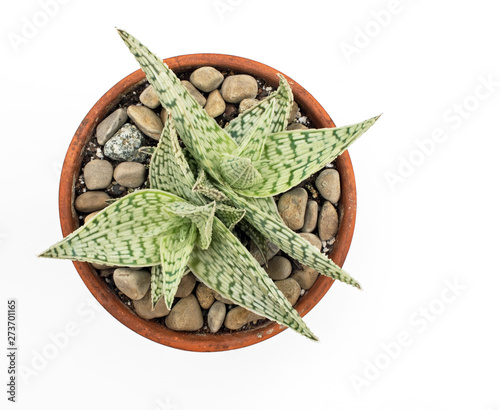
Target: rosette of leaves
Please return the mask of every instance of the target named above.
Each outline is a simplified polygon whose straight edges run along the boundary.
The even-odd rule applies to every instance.
[[[144,149],[152,155],[148,180],[150,188],[132,193],[112,203],[84,225],[40,255],[46,257],[77,260],[117,266],[151,267],[151,292],[154,306],[163,296],[168,307],[172,306],[179,282],[186,271],[191,270],[198,279],[226,298],[260,315],[289,327],[313,340],[317,339],[263,269],[232,231],[238,224],[264,254],[268,241],[275,243],[291,257],[323,274],[360,288],[358,282],[319,251],[285,225],[278,213],[272,196],[287,191],[332,161],[375,122],[378,116],[351,126],[327,129],[285,131],[294,95],[282,75],[277,91],[229,123],[225,129],[221,128],[191,96],[176,76],[164,63],[133,37],[124,31],[118,31],[140,65],[169,115],[157,147],[153,150]],[[179,137],[187,148],[180,148]]]

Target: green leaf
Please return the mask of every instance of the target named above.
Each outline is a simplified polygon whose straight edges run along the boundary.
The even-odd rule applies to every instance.
[[[161,264],[159,265],[155,265],[151,267],[151,290],[152,304],[154,308],[162,296],[163,294],[163,274]]]
[[[245,219],[240,225],[241,230],[245,233],[254,244],[262,258],[266,262],[265,264],[267,267],[267,259],[268,241],[266,237],[264,236],[247,221]]]
[[[206,202],[199,193],[193,192],[193,187],[195,184],[195,178],[184,155],[179,143],[177,134],[175,130],[173,120],[170,112],[168,112],[167,121],[160,137],[160,139],[151,159],[149,178],[150,188],[171,192],[179,196],[196,204],[201,205]]]
[[[380,116],[377,116],[363,122],[348,126],[330,129],[296,130],[277,133],[269,135],[260,160],[253,164],[259,171],[263,179],[250,188],[237,190],[242,195],[252,197],[264,197],[276,195],[290,189],[331,162],[346,149],[355,140],[371,127]]]
[[[61,259],[68,259],[121,266],[152,266],[160,263],[160,246],[161,234],[171,228],[172,223],[163,211],[164,206],[184,200],[176,196],[163,191],[147,189],[135,192],[120,199],[101,211],[84,225],[38,256]]]
[[[251,159],[230,155],[223,155],[219,165],[220,173],[228,185],[236,189],[244,189],[249,188],[262,181],[262,177],[258,170],[253,165]]]
[[[244,209],[240,209],[220,203],[217,203],[216,210],[216,215],[224,224],[229,230],[233,230],[236,225],[243,219],[246,212]]]
[[[227,202],[228,198],[210,182],[203,168],[200,168],[199,170],[197,179],[192,189],[194,191],[200,193],[209,199],[214,200],[220,202]]]
[[[162,293],[164,296],[167,307],[171,308],[180,282],[195,244],[195,241],[198,235],[195,225],[189,222],[188,234],[183,237],[179,235],[172,235],[164,236],[161,240],[160,248],[161,256],[162,278]]]
[[[252,162],[260,159],[262,152],[264,148],[267,135],[271,133],[271,128],[274,112],[274,100],[268,106],[262,115],[255,124],[255,125],[247,134],[241,142],[241,144],[233,154],[237,156],[250,159]]]
[[[229,135],[224,131],[218,125],[194,99],[173,72],[163,62],[132,36],[124,31],[118,30],[120,35],[146,74],[148,80],[155,90],[163,107],[170,110],[178,133],[186,146],[196,159],[199,164],[216,179],[221,178],[214,167],[218,162],[222,154],[229,154],[237,149],[237,145]]]
[[[198,233],[199,233],[197,241],[202,249],[206,249],[210,245],[212,234],[212,228],[215,215],[216,205],[216,201],[203,206],[196,206],[186,202],[179,202],[171,203],[165,206],[166,213],[171,213],[179,217],[189,219],[198,229]]]
[[[241,114],[230,122],[225,129],[239,145],[242,141],[255,125],[269,106],[274,103],[274,114],[270,129],[270,133],[280,132],[286,129],[289,115],[293,100],[293,95],[290,86],[284,77],[279,73],[280,83],[277,91],[250,109]]]
[[[335,264],[315,247],[287,227],[283,222],[269,216],[237,195],[228,189],[224,192],[239,206],[246,209],[246,220],[252,224],[260,233],[286,253],[301,263],[314,269],[324,275],[344,282],[360,289],[361,287],[358,282],[353,278],[344,270]]]
[[[195,247],[189,262],[189,266],[194,274],[209,287],[215,290],[223,296],[254,312],[291,328],[313,340],[317,340],[298,314],[264,271],[241,243],[220,221],[215,219],[213,229],[213,238],[211,246],[205,251]]]

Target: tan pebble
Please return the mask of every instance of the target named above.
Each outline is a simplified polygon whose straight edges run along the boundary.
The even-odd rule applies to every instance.
[[[101,210],[108,206],[107,200],[111,199],[107,193],[100,191],[88,191],[76,197],[75,204],[75,208],[79,211],[85,213],[89,213]]]
[[[160,101],[153,87],[154,86],[149,85],[140,95],[139,98],[140,102],[146,106],[147,107],[152,109],[156,109],[160,104]]]
[[[205,97],[188,81],[184,80],[181,82],[187,90],[192,97],[197,101],[200,106],[204,107],[206,103],[207,102]]]
[[[194,295],[190,295],[181,299],[175,304],[166,318],[165,323],[168,328],[178,331],[196,331],[203,327],[204,322],[202,312],[199,303]]]
[[[135,123],[137,127],[141,131],[146,135],[158,141],[160,138],[163,127],[162,121],[161,120],[156,113],[149,108],[144,106],[135,106],[133,105],[128,107],[127,111],[128,115]]]
[[[226,305],[220,301],[216,301],[211,307],[208,313],[207,318],[208,325],[211,332],[214,333],[218,332],[222,326],[224,322],[226,314]]]
[[[185,297],[191,294],[194,289],[196,285],[196,278],[190,271],[187,275],[183,276],[183,277],[180,282],[178,288],[174,297],[181,298]]]
[[[213,304],[215,300],[214,291],[205,285],[204,283],[200,282],[197,286],[196,291],[196,295],[200,304],[200,306],[204,309],[208,309]]]
[[[301,288],[299,284],[294,278],[289,278],[281,281],[276,281],[275,284],[278,288],[284,295],[293,307],[297,301],[300,296]]]
[[[335,208],[329,201],[325,201],[323,205],[319,214],[318,223],[318,230],[319,238],[323,241],[328,241],[332,239],[338,231],[339,221],[338,214]]]
[[[225,327],[231,330],[237,330],[249,323],[253,321],[263,319],[263,317],[252,312],[240,306],[237,306],[229,311],[226,316],[224,323]]]
[[[133,300],[133,305],[137,315],[145,319],[151,319],[156,318],[163,317],[169,314],[170,310],[166,305],[164,297],[161,296],[153,310],[151,293],[151,289],[149,289],[145,296],[139,300]]]

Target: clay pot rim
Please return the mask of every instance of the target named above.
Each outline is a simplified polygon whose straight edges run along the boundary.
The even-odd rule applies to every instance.
[[[73,261],[82,280],[101,305],[113,316],[123,324],[140,335],[161,344],[183,350],[203,352],[225,351],[249,346],[271,338],[287,328],[272,321],[248,331],[237,331],[220,335],[190,333],[172,331],[163,325],[140,318],[113,293],[90,264],[83,262]],[[146,78],[144,73],[139,69],[120,81],[105,94],[92,108],[81,123],[74,136],[68,149],[62,169],[59,196],[60,219],[63,236],[67,236],[79,226],[77,215],[74,206],[75,193],[73,188],[78,177],[82,161],[83,148],[92,136],[96,126],[117,105],[119,98]],[[314,124],[319,128],[336,126],[320,104],[302,87],[289,77],[277,70],[264,64],[242,57],[220,54],[190,54],[164,59],[165,63],[174,71],[179,72],[189,71],[202,66],[211,66],[221,69],[228,69],[238,73],[250,74],[258,78],[263,78],[275,88],[278,84],[278,73],[283,74],[292,87],[295,99]],[[333,250],[329,256],[337,265],[342,266],[348,253],[353,234],[356,215],[356,190],[354,174],[349,155],[346,150],[335,162],[341,177],[342,193],[340,207],[340,225]],[[320,275],[313,286],[294,306],[302,317],[306,314],[322,299],[333,283],[332,279]]]

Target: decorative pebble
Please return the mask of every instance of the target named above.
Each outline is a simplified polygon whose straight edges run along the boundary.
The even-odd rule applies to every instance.
[[[105,160],[95,159],[86,164],[83,170],[85,185],[89,190],[93,190],[104,189],[111,183],[113,175],[113,167],[111,163]]]
[[[194,289],[196,285],[196,279],[194,275],[190,272],[187,275],[183,276],[183,277],[180,282],[178,288],[176,292],[175,297],[182,298],[186,297],[191,294]]]
[[[90,213],[96,211],[103,210],[107,205],[106,200],[112,199],[107,193],[100,191],[88,191],[76,197],[75,204],[75,208],[79,211],[83,213]]]
[[[313,200],[309,200],[307,203],[303,227],[302,227],[301,231],[307,233],[313,232],[316,228],[317,224],[318,214],[319,207],[317,202]]]
[[[302,289],[309,290],[314,284],[316,280],[319,275],[319,272],[309,267],[304,266],[302,270],[297,271],[292,274],[292,278],[296,280],[299,284]]]
[[[127,112],[124,108],[120,108],[116,110],[102,121],[100,123],[96,128],[96,137],[98,144],[103,145],[124,125],[128,118]]]
[[[226,315],[226,305],[220,301],[216,301],[211,307],[208,313],[207,318],[208,326],[211,332],[215,333],[220,330],[224,322]]]
[[[139,148],[143,145],[144,137],[137,127],[126,122],[115,135],[108,140],[104,147],[104,154],[111,159],[119,161],[131,161],[142,162],[146,160],[146,155],[139,152]]]
[[[196,331],[203,327],[204,322],[202,312],[199,303],[194,295],[190,295],[179,300],[173,307],[170,313],[165,319],[165,323],[168,328],[178,331]]]
[[[275,284],[278,288],[284,295],[293,307],[297,301],[300,296],[301,288],[299,284],[294,278],[289,278],[284,280],[276,281]]]
[[[132,105],[128,107],[127,112],[129,116],[134,122],[139,129],[141,131],[146,135],[158,141],[160,138],[163,128],[163,124],[161,120],[155,112],[149,108],[144,106],[138,106]]]
[[[204,92],[210,92],[218,88],[224,79],[224,76],[215,68],[208,66],[197,68],[191,75],[189,79],[190,83],[200,90]]]
[[[214,291],[205,285],[204,283],[200,282],[197,287],[196,290],[196,295],[200,305],[203,309],[208,309],[213,304],[215,300]]]
[[[321,239],[317,236],[311,233],[302,233],[303,232],[299,233],[299,237],[300,236],[309,242],[309,243],[317,248],[321,251],[322,247],[322,243]]]
[[[168,116],[168,112],[163,106],[160,113],[160,118],[163,124],[165,124],[167,121]]]
[[[316,187],[323,198],[329,201],[333,204],[335,204],[339,201],[341,193],[340,177],[338,171],[335,169],[324,169],[318,176],[315,182]]]
[[[231,330],[237,330],[249,323],[253,321],[263,319],[263,317],[256,314],[240,306],[236,306],[236,307],[230,310],[227,314],[224,323],[225,327]]]
[[[140,94],[139,98],[140,102],[145,106],[152,109],[156,109],[160,104],[160,101],[152,85],[150,85]]]
[[[295,123],[293,123],[287,126],[286,130],[304,130],[308,129],[305,125],[297,122]]]
[[[102,270],[109,269],[117,266],[112,265],[109,265],[97,263],[91,263],[92,267],[96,268],[94,269]]]
[[[122,162],[116,166],[113,175],[114,179],[122,186],[130,188],[136,188],[140,186],[145,182],[146,176],[146,169],[144,165],[140,163],[136,162]]]
[[[234,302],[232,300],[225,298],[221,295],[218,293],[214,291],[214,296],[216,300],[229,305],[234,304]]]
[[[298,111],[298,105],[296,101],[293,101],[290,111],[288,119],[288,124],[289,124],[296,118]]]
[[[258,86],[257,82],[254,77],[244,74],[239,74],[226,77],[222,84],[221,91],[224,100],[230,103],[238,103],[247,98],[255,98],[257,94],[258,90]]]
[[[206,99],[189,81],[183,80],[181,82],[187,90],[192,97],[197,101],[200,106],[204,107],[206,103]]]
[[[325,201],[323,205],[319,214],[318,225],[318,232],[320,240],[329,241],[334,237],[338,230],[339,222],[338,214],[335,208],[329,201]]]
[[[282,280],[287,278],[291,274],[292,270],[292,265],[290,261],[286,258],[282,256],[275,256],[269,260],[268,265],[265,269],[271,279],[276,280]]]
[[[220,93],[219,90],[213,90],[208,96],[205,107],[204,107],[209,116],[214,118],[224,113],[226,106],[225,102]]]
[[[142,299],[146,294],[150,286],[151,281],[150,272],[146,270],[136,270],[128,268],[119,268],[114,270],[113,279],[115,284],[118,289],[131,299],[136,300]]]
[[[298,230],[303,227],[308,197],[307,191],[303,188],[295,188],[281,196],[278,202],[278,210],[285,224],[292,230]]]
[[[85,215],[84,222],[85,223],[86,223],[90,220],[96,215],[100,212],[99,211],[95,211],[91,213],[86,216]]]
[[[164,297],[161,297],[154,308],[152,304],[151,290],[149,289],[146,294],[142,299],[138,300],[133,300],[133,305],[136,312],[139,317],[146,319],[152,319],[156,318],[163,317],[169,314],[170,310],[166,305]]]
[[[257,100],[259,99],[251,98],[247,98],[243,100],[242,100],[239,105],[239,113],[242,113],[250,109],[261,101]]]

